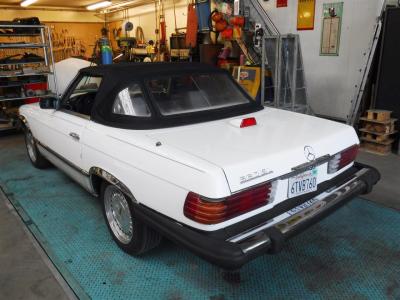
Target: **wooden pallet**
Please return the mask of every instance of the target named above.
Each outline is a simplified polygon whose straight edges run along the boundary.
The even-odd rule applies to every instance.
[[[394,141],[394,140],[389,138],[385,140],[377,140],[373,138],[371,138],[367,136],[362,136],[361,135],[360,140],[368,142],[373,143],[384,145],[391,145]]]
[[[369,120],[386,121],[391,119],[391,111],[386,110],[372,109],[371,110],[367,110],[367,119]]]
[[[392,148],[393,141],[395,140],[389,137],[396,133],[395,126],[396,119],[391,118],[391,111],[385,110],[372,109],[367,111],[367,117],[361,117],[360,120],[362,127],[359,131],[360,132],[361,148],[362,149],[368,152],[381,155],[386,155],[390,153]]]
[[[373,119],[369,119],[366,117],[360,117],[360,120],[365,121],[371,122],[374,123],[382,124],[386,124],[390,123],[395,122],[398,120],[394,118],[391,118],[387,120],[380,121],[380,120]]]
[[[391,143],[387,145],[383,144],[376,143],[374,142],[362,141],[360,149],[361,149],[367,152],[380,155],[387,155],[391,153],[391,149],[392,149]]]
[[[370,120],[366,118],[359,118],[362,122],[365,129],[373,132],[384,133],[388,134],[395,131],[395,125],[396,119],[391,119],[384,121]]]
[[[396,130],[386,133],[387,132],[378,132],[369,130],[365,128],[362,128],[358,130],[361,132],[361,137],[367,138],[371,140],[373,140],[377,142],[382,142],[388,140],[390,135],[391,135],[397,132]]]

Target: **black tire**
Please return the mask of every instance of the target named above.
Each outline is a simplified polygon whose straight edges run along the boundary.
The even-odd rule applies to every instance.
[[[37,147],[37,144],[35,139],[32,134],[32,133],[29,128],[25,127],[25,142],[27,153],[28,156],[33,166],[39,169],[45,169],[51,166],[51,164],[40,152]]]
[[[128,254],[137,256],[143,254],[156,247],[160,244],[162,238],[160,234],[135,217],[134,205],[129,197],[114,185],[110,184],[107,182],[103,181],[101,185],[101,196],[104,219],[105,219],[107,226],[114,240],[120,248]],[[132,230],[131,236],[127,235],[123,237],[118,237],[110,222],[107,214],[107,210],[110,215],[110,210],[105,207],[109,207],[105,198],[109,197],[110,191],[113,192],[119,193],[125,197],[131,218]]]

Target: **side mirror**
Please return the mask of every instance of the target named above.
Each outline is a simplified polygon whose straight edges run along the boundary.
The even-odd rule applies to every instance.
[[[54,109],[56,108],[58,99],[54,97],[50,97],[46,98],[41,98],[39,104],[41,109]]]

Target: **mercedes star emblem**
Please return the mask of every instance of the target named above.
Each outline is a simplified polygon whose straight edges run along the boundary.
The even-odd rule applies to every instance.
[[[316,157],[314,149],[310,146],[305,146],[304,149],[304,154],[307,160],[311,162],[315,160]]]

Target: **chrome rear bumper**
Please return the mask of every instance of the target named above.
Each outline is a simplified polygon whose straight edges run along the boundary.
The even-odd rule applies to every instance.
[[[379,172],[373,168],[356,163],[352,168],[328,182],[321,183],[317,191],[277,204],[274,208],[220,230],[208,232],[195,229],[176,222],[142,205],[134,203],[136,212],[136,216],[166,237],[187,248],[206,260],[227,270],[233,270],[238,269],[251,260],[266,253],[276,253],[282,249],[285,241],[290,237],[304,230],[308,227],[322,219],[341,206],[358,195],[368,193],[380,178]],[[301,209],[305,203],[315,198],[319,198],[311,206]]]
[[[363,168],[353,175],[355,176],[344,184],[337,187],[332,188],[327,192],[322,193],[328,195],[320,197],[315,203],[308,207],[279,221],[274,223],[274,220],[269,220],[266,222],[230,238],[227,241],[235,243],[241,247],[243,252],[246,253],[255,249],[261,246],[268,246],[272,244],[272,239],[266,230],[272,227],[280,232],[284,236],[291,235],[292,232],[300,230],[302,226],[316,218],[319,220],[319,216],[331,210],[343,201],[349,200],[349,197],[362,193],[367,187],[367,183],[360,178],[368,172],[369,168]]]

